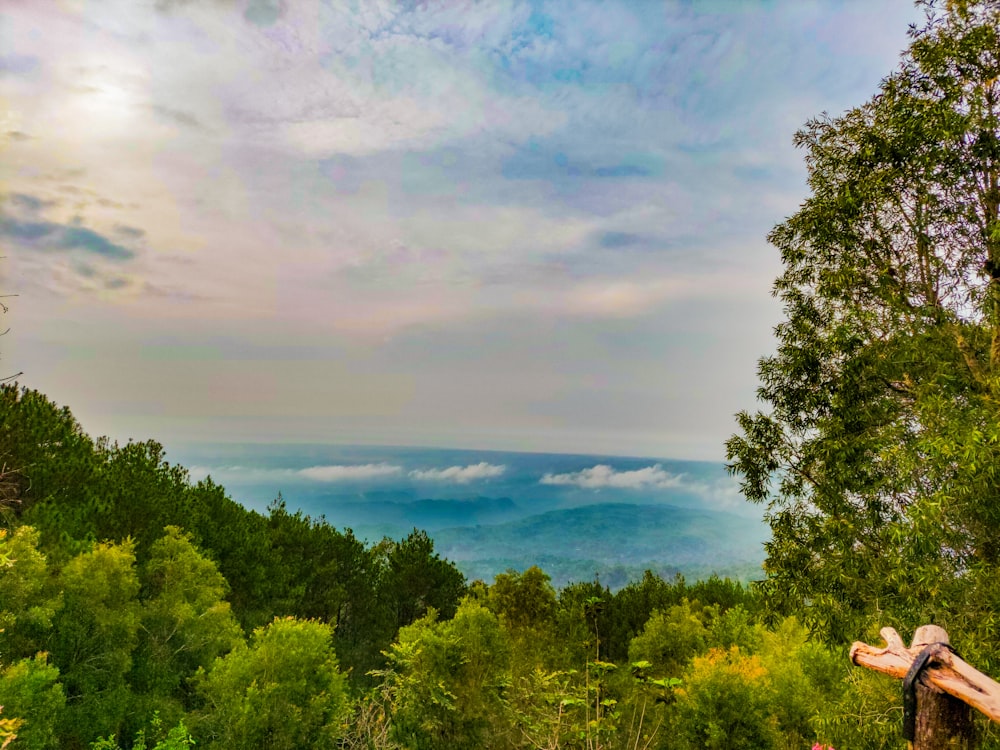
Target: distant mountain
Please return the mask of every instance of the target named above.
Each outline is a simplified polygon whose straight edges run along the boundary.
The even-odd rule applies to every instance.
[[[762,543],[769,533],[759,507],[740,501],[738,485],[722,463],[645,457],[507,452],[390,446],[201,444],[173,459],[192,467],[194,479],[212,475],[246,506],[263,511],[280,491],[289,507],[315,517],[323,516],[335,528],[352,528],[358,537],[374,544],[384,537],[400,539],[418,527],[433,536],[438,551],[455,562],[469,578],[489,580],[507,568],[543,567],[556,584],[593,579],[595,572],[613,588],[640,577],[646,568],[668,577],[679,571],[693,579],[716,573],[747,579],[761,576]]]
[[[525,519],[489,526],[441,529],[432,535],[440,554],[456,562],[467,576],[488,578],[509,567],[521,569],[537,564],[549,573],[556,584],[591,578],[598,572],[608,584],[607,575],[631,580],[648,568],[669,574],[676,572],[699,578],[714,573],[745,578],[756,577],[764,558],[762,543],[770,536],[767,526],[759,521],[719,511],[698,510],[661,505],[599,504],[542,513]]]
[[[407,533],[415,527],[429,531],[450,527],[484,525],[504,522],[524,514],[510,498],[476,497],[462,500],[448,499],[420,499],[407,502],[370,500],[366,501],[343,502],[328,506],[325,514],[328,522],[338,527],[351,527],[371,538],[371,529],[378,528],[376,539],[383,535],[396,536]]]

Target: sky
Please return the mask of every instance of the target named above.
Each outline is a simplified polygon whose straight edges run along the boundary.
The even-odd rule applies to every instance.
[[[809,118],[863,103],[895,66],[919,12],[908,0],[789,0],[384,2],[380,0],[3,0],[0,32],[0,291],[11,294],[0,345],[0,369],[71,409],[88,432],[120,440],[153,438],[169,446],[204,441],[412,445],[722,460],[737,410],[755,408],[756,360],[773,349],[771,332],[782,312],[769,293],[781,263],[765,236],[806,197],[805,168],[792,136]]]

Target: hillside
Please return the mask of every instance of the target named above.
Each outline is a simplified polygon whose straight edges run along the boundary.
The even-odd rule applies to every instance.
[[[438,549],[470,578],[491,579],[494,572],[508,568],[522,569],[541,563],[557,584],[592,578],[597,572],[612,588],[640,575],[646,567],[662,574],[680,572],[695,577],[715,572],[755,578],[764,557],[762,545],[768,535],[767,527],[760,522],[720,511],[694,510],[670,505],[600,504],[546,512],[528,518],[490,526],[460,527],[437,530],[433,535]]]

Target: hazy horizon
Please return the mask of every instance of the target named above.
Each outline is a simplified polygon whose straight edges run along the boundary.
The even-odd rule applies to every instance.
[[[429,533],[439,554],[456,563],[466,576],[488,580],[511,567],[521,569],[541,564],[559,585],[600,575],[601,580],[617,588],[652,568],[668,579],[678,572],[698,578],[714,573],[745,578],[759,573],[764,541],[770,534],[760,506],[746,503],[722,463],[616,456],[365,446],[234,444],[224,442],[166,456],[185,465],[194,481],[210,476],[243,506],[265,513],[280,494],[289,512],[300,511],[314,519],[321,517],[337,529],[351,528],[358,538],[374,545],[384,538],[403,539],[416,528]]]

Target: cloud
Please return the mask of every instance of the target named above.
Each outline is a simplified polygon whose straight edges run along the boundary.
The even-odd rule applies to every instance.
[[[142,239],[146,234],[145,230],[142,229],[124,225],[115,225],[115,232],[124,237],[135,239]]]
[[[66,225],[45,221],[24,221],[0,217],[0,236],[39,249],[53,251],[79,250],[98,255],[111,260],[129,260],[136,256],[134,251],[107,238],[91,229],[76,225]]]
[[[640,279],[600,279],[586,280],[560,292],[550,293],[546,303],[554,303],[553,312],[572,316],[591,317],[624,318],[643,315],[672,299],[689,295],[697,288],[692,279],[653,279],[648,280]]]
[[[399,474],[403,469],[399,466],[383,463],[377,464],[314,466],[300,470],[298,474],[309,479],[322,482],[352,481],[373,479],[380,477],[393,476]]]
[[[249,0],[243,16],[246,20],[259,26],[268,26],[274,24],[282,15],[282,3],[271,0]]]
[[[164,105],[158,104],[154,104],[151,109],[158,115],[172,123],[180,125],[197,130],[204,130],[205,126],[197,117],[185,111]]]
[[[66,223],[48,220],[42,215],[45,210],[59,205],[59,201],[48,200],[24,193],[11,193],[4,199],[10,211],[0,211],[0,237],[11,241],[15,246],[50,252],[80,251],[113,261],[132,260],[136,254],[133,249],[86,226],[78,215]],[[144,234],[143,230],[119,225],[113,229],[119,239],[125,242],[141,239]]]
[[[556,180],[596,178],[648,178],[661,175],[664,167],[662,159],[650,154],[608,154],[607,161],[594,163],[601,156],[571,156],[552,143],[542,144],[534,140],[518,150],[503,162],[502,175],[509,179],[532,180]]]
[[[659,464],[635,470],[619,471],[606,464],[599,464],[577,472],[559,474],[546,473],[539,482],[545,485],[567,485],[590,489],[612,488],[627,489],[662,488],[679,487],[682,483],[682,477],[666,471]]]
[[[598,242],[601,248],[614,249],[623,248],[633,246],[643,242],[643,237],[639,234],[617,231],[608,231],[601,234]]]
[[[707,504],[726,509],[740,508],[744,505],[737,481],[728,477],[709,481],[693,478],[686,474],[673,474],[657,464],[634,470],[620,471],[607,464],[598,464],[592,467],[575,472],[559,474],[547,473],[540,479],[540,484],[571,486],[597,490],[606,488],[639,490],[650,489],[674,489],[700,496]]]
[[[38,69],[40,65],[40,59],[34,56],[13,54],[0,56],[0,75],[6,74],[23,75],[32,73]]]
[[[422,481],[448,481],[463,484],[478,480],[494,478],[502,475],[507,468],[503,465],[495,465],[484,462],[463,466],[453,466],[443,469],[415,470],[408,473],[411,478]]]
[[[43,209],[56,205],[56,201],[50,201],[41,199],[35,196],[19,193],[12,193],[8,199],[13,206],[24,211],[24,212],[33,214],[37,213]]]
[[[56,225],[62,234],[58,241],[60,247],[67,249],[78,249],[93,253],[110,259],[121,260],[132,259],[135,255],[134,251],[111,241],[102,235],[88,228],[80,226],[62,226]]]

